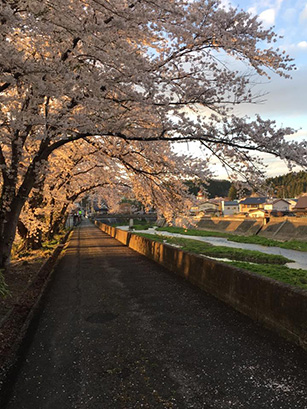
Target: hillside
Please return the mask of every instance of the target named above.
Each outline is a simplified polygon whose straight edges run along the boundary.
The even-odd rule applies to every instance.
[[[302,171],[300,172],[292,172],[287,174],[272,178],[267,179],[266,183],[270,189],[270,193],[280,197],[294,198],[302,194],[307,192],[307,172]]]

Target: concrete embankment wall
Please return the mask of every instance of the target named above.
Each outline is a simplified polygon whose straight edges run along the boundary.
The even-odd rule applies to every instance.
[[[198,229],[222,232],[227,232],[246,236],[258,234],[263,237],[272,238],[279,240],[287,240],[291,239],[302,240],[307,240],[307,218],[299,217],[271,217],[268,223],[262,218],[242,218],[225,216],[225,217],[202,218],[197,224]]]
[[[259,235],[264,237],[282,240],[296,239],[297,240],[307,240],[307,218],[291,217],[281,217],[277,218],[272,217],[267,225],[263,226],[262,230],[260,231]]]
[[[197,224],[198,229],[207,230],[232,233],[244,235],[252,235],[257,233],[263,224],[263,219],[248,219],[244,218],[224,217],[214,217],[210,218],[204,218],[200,220]]]
[[[185,278],[202,289],[222,300],[241,312],[269,327],[288,339],[293,341],[307,350],[307,322],[306,318],[307,304],[307,292],[243,270],[200,256],[188,253],[174,247],[147,239],[128,232],[101,223],[96,221],[95,223],[101,230],[138,252],[157,262],[173,272]]]

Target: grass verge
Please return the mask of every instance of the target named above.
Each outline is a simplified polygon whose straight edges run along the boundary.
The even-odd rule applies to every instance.
[[[233,262],[227,262],[230,264],[243,269],[271,278],[275,280],[301,288],[307,291],[307,271],[300,269],[292,269],[285,266],[277,265],[266,265],[252,264],[244,262],[235,261]]]
[[[247,261],[255,263],[285,264],[292,261],[283,256],[267,254],[256,251],[233,248],[221,246],[214,246],[208,243],[203,242],[191,239],[172,237],[158,236],[147,234],[139,234],[145,237],[159,241],[167,240],[167,243],[179,246],[185,251],[197,254],[203,254],[210,257],[225,258],[232,260]]]
[[[186,235],[198,236],[207,237],[222,237],[227,239],[230,241],[243,243],[256,244],[271,247],[278,247],[282,248],[295,250],[300,251],[307,251],[307,241],[290,240],[285,242],[280,241],[258,236],[244,236],[234,235],[229,233],[223,232],[199,230],[195,229],[188,229],[177,227],[164,227],[162,228],[157,228],[157,231],[164,231]]]
[[[133,226],[133,229],[136,230],[148,230],[150,228],[156,227],[155,226],[149,223],[145,223],[147,224],[137,224]]]
[[[289,261],[284,256],[271,255],[258,252],[231,248],[219,246],[213,246],[209,244],[190,239],[169,237],[157,235],[153,235],[142,233],[138,233],[138,235],[160,242],[166,242],[170,244],[174,244],[181,247],[182,250],[197,254],[201,254],[215,258],[226,258],[234,261],[228,261],[227,263],[254,273],[271,278],[278,281],[307,290],[307,271],[300,269],[292,269],[282,265]]]

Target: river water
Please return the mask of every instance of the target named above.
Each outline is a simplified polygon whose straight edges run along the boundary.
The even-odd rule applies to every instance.
[[[140,233],[155,234],[172,237],[178,237],[187,238],[195,240],[202,241],[209,243],[216,246],[223,246],[242,249],[259,251],[268,254],[281,255],[293,261],[285,265],[290,268],[301,269],[307,270],[307,252],[302,252],[294,250],[286,249],[278,247],[270,247],[254,244],[244,243],[240,243],[229,241],[225,238],[215,237],[191,236],[174,233],[163,231],[157,231],[153,228],[146,230],[139,230],[136,232]],[[126,226],[119,226],[120,229],[126,230],[129,228]]]

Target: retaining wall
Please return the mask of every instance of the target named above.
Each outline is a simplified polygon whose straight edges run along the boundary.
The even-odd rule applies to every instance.
[[[274,238],[282,240],[296,239],[299,240],[307,240],[307,218],[289,217],[281,217],[277,218],[271,217],[269,223],[263,227],[259,235],[269,238]]]
[[[223,232],[230,232],[234,234],[245,235],[254,235],[259,233],[259,236],[281,240],[287,240],[291,239],[302,240],[307,240],[307,218],[301,217],[271,217],[268,223],[262,218],[244,218],[227,216],[223,217],[202,218],[197,224],[198,229]]]
[[[185,278],[202,289],[222,300],[241,312],[269,327],[288,339],[293,341],[307,350],[307,292],[243,270],[200,256],[188,253],[174,247],[147,239],[128,232],[101,223],[96,221],[95,223],[101,230],[138,252],[157,262],[173,272]]]
[[[257,233],[263,224],[263,219],[249,219],[243,218],[225,217],[221,218],[215,217],[217,218],[204,218],[199,221],[197,225],[199,229],[215,231],[225,232],[229,232],[237,234],[246,235],[252,235]]]

